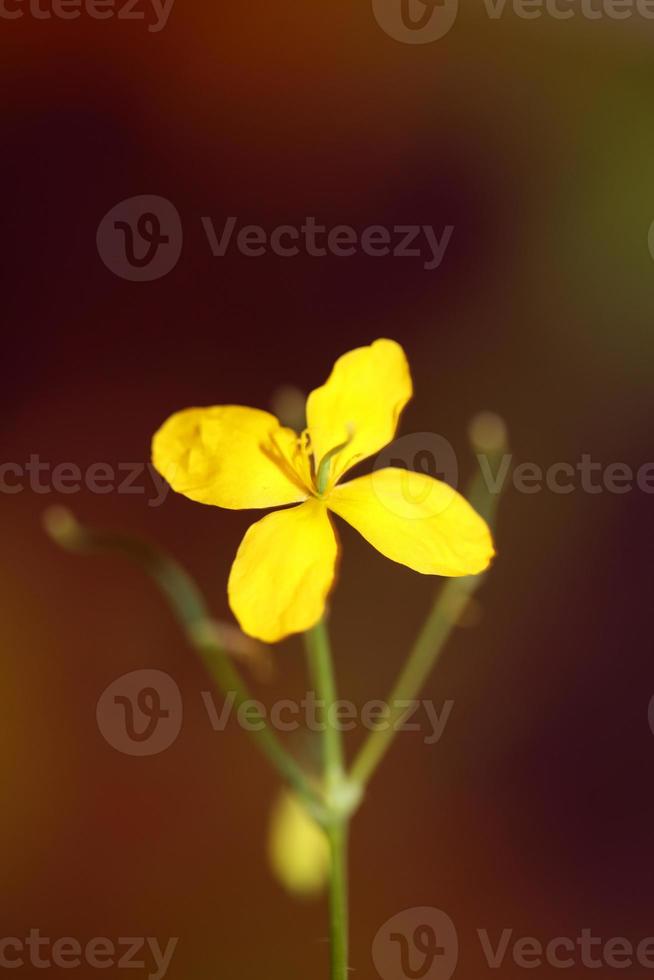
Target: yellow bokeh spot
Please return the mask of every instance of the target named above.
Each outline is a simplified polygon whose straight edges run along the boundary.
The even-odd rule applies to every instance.
[[[278,880],[292,894],[302,897],[315,897],[323,892],[328,882],[330,865],[330,852],[326,836],[294,794],[284,791],[276,801],[271,816],[268,844],[268,855],[271,867]]]

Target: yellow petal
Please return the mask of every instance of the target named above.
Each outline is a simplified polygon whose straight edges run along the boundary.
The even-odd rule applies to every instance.
[[[326,501],[329,508],[357,529],[367,541],[388,558],[422,573],[446,576],[462,576],[480,573],[489,565],[494,553],[490,531],[486,523],[462,496],[446,484],[424,474],[393,468],[386,468],[336,487]]]
[[[264,411],[238,406],[219,406],[207,408],[191,408],[172,415],[153,437],[152,456],[154,466],[176,491],[195,501],[231,509],[262,508],[299,502],[307,498],[308,492],[290,461],[297,448],[297,437],[293,431],[282,427],[274,416]]]
[[[317,469],[326,454],[352,437],[348,445],[332,461],[332,472],[335,478],[356,462],[377,452],[393,439],[400,413],[412,395],[412,383],[408,364],[403,350],[394,340],[381,339],[368,346],[355,349],[338,358],[326,384],[310,393],[307,403],[307,420]]]
[[[338,548],[336,536],[324,504],[314,498],[297,507],[272,513],[250,527],[240,546],[231,570],[228,586],[230,606],[244,632],[266,642],[276,642],[293,633],[302,632],[314,626],[323,615],[326,599],[334,579]]]
[[[273,871],[282,884],[292,893],[301,896],[312,896],[320,894],[327,885],[331,863],[330,852],[326,836],[294,794],[284,791],[277,800],[273,810],[269,834],[268,849],[269,858]]]

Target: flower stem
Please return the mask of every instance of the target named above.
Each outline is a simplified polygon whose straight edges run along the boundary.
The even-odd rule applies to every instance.
[[[331,857],[330,882],[330,980],[346,980],[348,973],[348,947],[349,943],[348,900],[347,842],[352,798],[349,783],[345,776],[342,734],[339,729],[334,709],[337,696],[330,642],[326,624],[324,619],[305,635],[310,671],[317,695],[323,709],[323,768],[326,814],[324,828],[329,841]]]
[[[331,858],[330,899],[330,946],[331,980],[347,980],[348,968],[348,830],[349,817],[333,821],[327,832],[330,846]]]
[[[45,512],[44,519],[46,531],[55,542],[67,550],[76,553],[118,553],[132,561],[151,577],[167,599],[170,607],[192,646],[201,656],[207,669],[225,695],[232,693],[237,707],[251,700],[247,685],[222,646],[220,628],[211,618],[200,590],[188,573],[174,560],[147,542],[127,535],[84,527],[64,508],[54,507]],[[310,807],[321,808],[322,800],[299,765],[287,751],[267,724],[265,717],[260,716],[260,725],[249,726],[250,733],[267,759]]]
[[[306,641],[309,665],[313,683],[319,700],[323,706],[323,768],[327,792],[342,782],[344,769],[342,737],[334,716],[333,706],[337,700],[337,696],[330,642],[326,623],[324,619],[306,634]]]
[[[397,733],[401,721],[407,710],[407,703],[415,699],[432,669],[456,622],[456,616],[452,614],[476,589],[482,576],[476,576],[448,580],[434,605],[407,661],[388,699],[390,712],[387,727],[371,732],[352,765],[351,780],[363,787],[368,783],[384,757]]]
[[[374,731],[367,738],[354,761],[350,774],[351,782],[363,789],[367,785],[394,740],[406,710],[406,703],[416,698],[435,664],[468,600],[478,588],[486,574],[449,579],[438,595],[405,665],[387,701],[390,711],[389,723],[386,728]],[[493,526],[501,489],[491,493],[487,482],[480,471],[473,479],[468,489],[467,498],[475,509]],[[506,448],[503,440],[484,453],[488,465],[496,465]],[[404,701],[405,707],[398,707]]]

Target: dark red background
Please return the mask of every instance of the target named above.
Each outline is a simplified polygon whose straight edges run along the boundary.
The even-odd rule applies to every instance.
[[[585,452],[601,463],[651,461],[654,270],[646,239],[654,216],[651,29],[646,21],[489,21],[481,6],[463,9],[452,33],[434,45],[405,46],[383,34],[367,4],[244,3],[230,6],[179,0],[164,31],[151,35],[140,22],[0,20],[2,97],[3,459],[23,465],[34,452],[50,464],[146,461],[152,432],[171,411],[193,404],[236,403],[268,407],[279,384],[321,384],[338,354],[383,335],[402,342],[412,366],[417,397],[404,415],[402,432],[438,432],[449,439],[470,474],[465,427],[476,410],[493,408],[507,420],[516,461],[577,463]],[[217,616],[229,618],[225,589],[231,559],[252,516],[205,508],[171,494],[162,508],[149,508],[146,495],[40,495],[28,490],[3,497],[2,626],[2,935],[23,936],[37,926],[47,936],[180,936],[169,978],[320,977],[326,975],[326,908],[288,899],[267,870],[264,835],[277,783],[239,730],[212,733],[199,696],[210,682],[150,584],[118,560],[66,556],[45,538],[39,521],[46,504],[63,501],[87,522],[143,533],[172,551],[199,577]],[[399,738],[355,822],[352,845],[352,976],[375,980],[370,945],[381,924],[404,907],[431,905],[447,911],[459,929],[459,977],[477,980],[488,972],[474,930],[512,928],[520,935],[576,937],[585,926],[604,937],[651,935],[652,736],[646,715],[654,686],[651,634],[651,494],[590,494],[578,489],[568,495],[506,493],[498,527],[499,558],[482,594],[482,623],[455,634],[424,695],[456,703],[443,740],[431,748],[411,734]],[[385,695],[429,606],[433,583],[384,560],[347,529],[332,625],[341,693],[359,703]],[[315,215],[326,224],[453,224],[455,233],[441,269],[428,272],[412,259],[211,256],[200,223],[203,214],[271,227]],[[122,757],[104,742],[95,724],[95,703],[108,682],[145,666],[170,672],[183,691],[186,725],[172,749],[148,760]],[[94,237],[102,216],[121,199],[158,193],[176,204],[185,230],[178,267],[155,283],[130,283],[115,277],[99,259]],[[293,639],[275,649],[276,678],[265,699],[305,690],[301,645]],[[503,980],[524,975],[511,962],[501,970]]]

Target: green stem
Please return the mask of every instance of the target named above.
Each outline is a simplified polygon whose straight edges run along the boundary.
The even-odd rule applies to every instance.
[[[323,803],[301,768],[286,750],[268,725],[264,714],[259,713],[260,730],[249,729],[260,749],[271,764],[294,789],[310,808],[321,808]],[[255,720],[257,713],[248,690],[239,673],[225,654],[216,646],[200,646],[196,644],[196,648],[203,658],[205,664],[224,693],[233,693],[236,707],[250,701],[249,710]]]
[[[348,980],[348,862],[347,855],[348,845],[348,818],[335,821],[327,830],[330,847],[331,857],[330,899],[330,946],[331,980]]]
[[[388,699],[390,714],[387,728],[371,732],[354,761],[350,775],[351,781],[362,790],[370,780],[393,742],[406,711],[406,707],[398,707],[402,702],[413,701],[418,695],[435,664],[468,600],[478,588],[485,576],[481,575],[449,579],[436,599],[403,669]],[[499,501],[499,491],[491,493],[480,472],[472,480],[467,496],[472,505],[492,526]],[[497,463],[506,447],[502,444],[486,454],[487,463],[492,466]]]
[[[337,700],[337,695],[329,637],[325,620],[323,619],[305,635],[310,671],[316,694],[323,707],[322,713],[324,730],[323,749],[323,768],[327,792],[342,782],[344,769],[342,737],[337,725],[333,706]]]
[[[331,857],[330,884],[330,980],[347,980],[349,935],[348,910],[347,840],[350,817],[353,811],[351,790],[345,776],[342,734],[338,727],[334,706],[337,700],[337,696],[330,642],[324,618],[305,635],[310,672],[318,698],[323,707],[322,713],[324,729],[323,744],[323,769],[326,809],[325,831],[329,841]]]
[[[407,712],[406,702],[416,698],[439,656],[456,622],[455,612],[476,589],[482,576],[448,580],[433,607],[409,657],[388,699],[390,714],[386,728],[374,731],[369,735],[353,764],[351,772],[351,780],[363,788],[369,781],[390,747]]]
[[[191,644],[200,655],[207,669],[225,695],[233,694],[237,708],[251,699],[247,686],[222,646],[219,625],[212,620],[203,597],[190,575],[175,561],[148,543],[129,536],[102,530],[89,529],[79,524],[70,512],[57,506],[47,511],[44,518],[45,527],[52,539],[66,550],[77,553],[118,553],[135,563],[152,578],[166,598],[175,616]],[[261,714],[260,725],[249,726],[250,733],[267,759],[305,801],[310,808],[321,808],[320,797],[298,764],[282,745]]]

